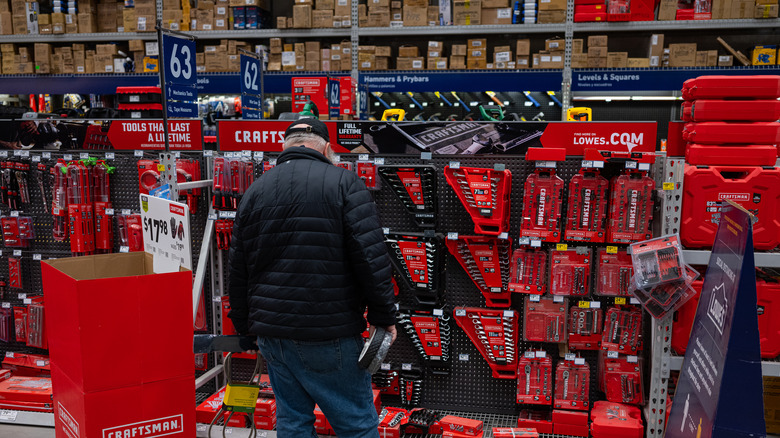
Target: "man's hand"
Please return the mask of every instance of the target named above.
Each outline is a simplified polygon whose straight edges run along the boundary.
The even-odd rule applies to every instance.
[[[396,339],[397,335],[397,331],[395,325],[384,327],[383,327],[385,330],[392,334],[392,338],[391,345]],[[375,326],[373,325],[369,325],[369,337],[374,334],[375,330]]]

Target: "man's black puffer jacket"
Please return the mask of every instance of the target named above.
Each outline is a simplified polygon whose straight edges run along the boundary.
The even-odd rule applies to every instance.
[[[391,266],[374,202],[362,182],[355,173],[333,165],[320,152],[304,147],[291,147],[279,155],[276,166],[268,171],[252,185],[242,198],[235,220],[230,251],[230,317],[239,333],[302,340],[323,340],[354,335],[366,330],[364,311],[368,305],[368,322],[383,327],[395,324],[394,296],[391,281]]]

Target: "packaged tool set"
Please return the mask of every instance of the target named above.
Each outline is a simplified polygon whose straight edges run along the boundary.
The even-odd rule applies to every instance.
[[[398,197],[407,210],[414,218],[418,226],[428,228],[434,227],[436,223],[436,193],[437,189],[436,180],[436,168],[432,166],[381,166],[376,170],[384,178],[390,188]]]
[[[381,394],[394,395],[400,395],[399,370],[392,369],[389,365],[386,369],[382,368],[372,375],[372,387],[377,390],[379,390]]]
[[[494,438],[539,438],[539,434],[536,429],[530,428],[515,428],[497,427],[493,427],[492,432]]]
[[[399,383],[401,400],[401,404],[405,407],[415,407],[419,406],[421,402],[421,398],[423,379],[424,374],[422,370],[412,366],[409,370],[402,370],[399,376]]]
[[[568,203],[565,233],[564,238],[569,241],[578,241],[598,243],[606,240],[606,221],[608,206],[608,193],[609,183],[607,179],[602,176],[597,169],[590,169],[582,168],[579,173],[573,176],[569,184],[568,195]]]
[[[26,248],[30,246],[30,241],[35,238],[33,223],[33,218],[28,216],[2,216],[0,219],[0,225],[2,228],[3,242],[4,246],[11,248]]]
[[[635,356],[612,358],[604,357],[601,366],[601,370],[602,388],[608,401],[636,405],[640,405],[644,404],[644,400],[641,359],[639,359]]]
[[[127,247],[129,252],[143,251],[144,247],[142,227],[140,214],[121,214],[116,215],[118,232],[120,247]]]
[[[442,430],[442,436],[445,437],[459,438],[464,437],[483,437],[483,422],[478,420],[470,419],[451,415],[447,415],[439,420]]]
[[[523,209],[520,236],[541,240],[545,242],[559,242],[561,238],[561,212],[563,201],[563,180],[555,174],[555,169],[537,168],[526,180],[524,186]]]
[[[554,409],[552,413],[553,433],[557,435],[562,435],[582,437],[588,438],[589,433],[588,421],[589,417],[588,412],[574,411],[570,410]]]
[[[612,178],[610,185],[610,205],[608,218],[607,243],[629,243],[652,238],[650,224],[653,214],[655,181],[648,176],[646,172],[627,169],[621,174]]]
[[[442,273],[444,264],[443,253],[442,236],[430,232],[426,233],[389,233],[385,235],[385,241],[388,247],[391,262],[399,274],[407,288],[411,290],[418,304],[425,306],[435,306],[439,303],[443,289]]]
[[[685,162],[691,165],[734,166],[774,166],[777,160],[778,152],[776,145],[743,144],[717,145],[704,145],[692,143],[686,144]]]
[[[634,306],[627,306],[623,305],[609,308],[604,315],[604,327],[602,332],[601,349],[607,351],[612,351],[627,354],[635,354],[642,349],[642,313],[641,309]]]
[[[567,307],[567,303],[566,299],[558,301],[551,297],[541,296],[543,297],[526,296],[524,302],[525,308],[523,329],[524,327],[524,340],[530,342],[565,343],[567,333],[566,326],[568,317],[566,311]]]
[[[359,160],[355,162],[355,170],[359,177],[364,183],[368,190],[381,190],[381,180],[377,172],[377,166],[374,161]]]
[[[490,307],[509,307],[511,303],[511,293],[508,288],[510,273],[511,242],[509,239],[481,236],[458,236],[453,240],[449,235],[446,243],[448,250],[458,261],[481,292],[485,299],[486,305]]]
[[[630,296],[629,288],[633,274],[633,262],[631,257],[626,250],[614,248],[597,248],[597,281],[594,294],[601,296]]]
[[[405,423],[401,425],[401,434],[416,434],[420,435],[435,434],[440,434],[442,430],[439,421],[443,416],[435,411],[423,408],[417,408],[410,411]]]
[[[569,319],[568,326],[569,330],[568,341],[569,348],[573,350],[599,350],[602,337],[602,333],[603,325],[601,308],[572,306],[569,312]]]
[[[585,247],[572,247],[565,250],[551,250],[550,261],[550,292],[553,295],[572,296],[584,297],[590,295],[591,261],[592,255],[591,248]]]
[[[548,405],[552,404],[553,383],[552,372],[552,360],[547,355],[545,351],[532,351],[530,350],[525,352],[518,362],[517,381],[517,390],[516,401],[520,404]]]
[[[498,235],[509,231],[511,184],[512,176],[510,170],[499,170],[486,168],[464,167],[455,167],[451,165],[444,168],[444,174],[447,182],[452,188],[475,224],[475,232],[481,234]]]
[[[693,143],[704,144],[775,144],[780,143],[780,123],[774,122],[702,122],[698,123],[690,122],[685,124],[682,134],[683,140]]]
[[[588,410],[590,406],[589,398],[590,396],[590,369],[587,363],[582,359],[577,359],[559,361],[556,370],[554,401],[554,407],[558,409]]]
[[[780,102],[774,98],[765,100],[746,100],[698,99],[694,101],[686,101],[681,104],[681,120],[688,122],[733,121],[772,122],[780,120]]]
[[[11,256],[7,257],[8,261],[9,287],[18,289],[22,289],[23,287],[21,257]]]
[[[683,85],[682,92],[683,99],[687,101],[702,99],[775,99],[780,96],[780,77],[759,75],[747,76],[738,76],[708,75],[686,80]]]
[[[530,428],[534,429],[541,434],[553,434],[553,428],[552,415],[549,410],[531,409],[522,409],[518,415],[518,419],[517,426],[521,428]]]
[[[28,182],[28,173],[30,169],[29,163],[23,161],[10,159],[12,160],[8,160],[0,161],[0,202],[11,210],[21,210],[27,204],[31,203]]]
[[[434,374],[448,374],[450,365],[451,338],[450,317],[444,317],[443,313],[440,309],[436,312],[420,310],[401,310],[397,315],[397,325],[406,332],[416,350]]]
[[[518,328],[517,313],[513,310],[507,310],[485,309],[469,307],[457,307],[454,311],[455,321],[464,331],[491,368],[493,377],[504,379],[515,379],[517,371],[517,338]]]
[[[593,438],[642,438],[644,435],[644,427],[641,412],[638,407],[614,402],[604,401],[596,401],[593,405],[591,412],[591,422],[590,431]]]
[[[213,188],[212,205],[215,210],[228,211],[236,211],[243,195],[249,188],[254,180],[254,167],[252,162],[242,160],[219,157],[214,159],[213,176]],[[177,169],[179,165],[177,162]]]
[[[379,429],[380,437],[385,438],[400,438],[401,431],[400,430],[401,426],[408,421],[409,412],[405,409],[392,407],[383,407],[379,415]]]
[[[547,289],[547,265],[548,253],[540,249],[515,249],[512,255],[510,277],[508,288],[510,292],[537,294],[541,295],[545,293]]]

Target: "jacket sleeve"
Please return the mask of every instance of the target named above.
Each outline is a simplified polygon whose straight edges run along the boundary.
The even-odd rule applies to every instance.
[[[396,321],[393,289],[391,281],[392,269],[381,229],[376,206],[368,191],[359,179],[355,178],[348,183],[343,212],[343,219],[348,257],[361,292],[368,307],[368,322],[373,325],[383,327],[394,325]]]
[[[229,297],[231,309],[228,315],[232,322],[238,334],[249,334],[248,316],[249,312],[247,283],[248,275],[245,253],[241,236],[242,230],[242,217],[247,212],[240,209],[235,218],[229,254]]]

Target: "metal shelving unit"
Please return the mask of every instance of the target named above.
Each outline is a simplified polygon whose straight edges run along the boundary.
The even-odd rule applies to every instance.
[[[523,24],[501,25],[480,25],[458,26],[432,26],[410,27],[399,26],[395,27],[359,27],[358,32],[360,36],[386,36],[391,33],[394,36],[428,36],[451,35],[477,35],[500,34],[516,34],[561,33],[565,31],[565,23],[553,23],[551,24]]]

